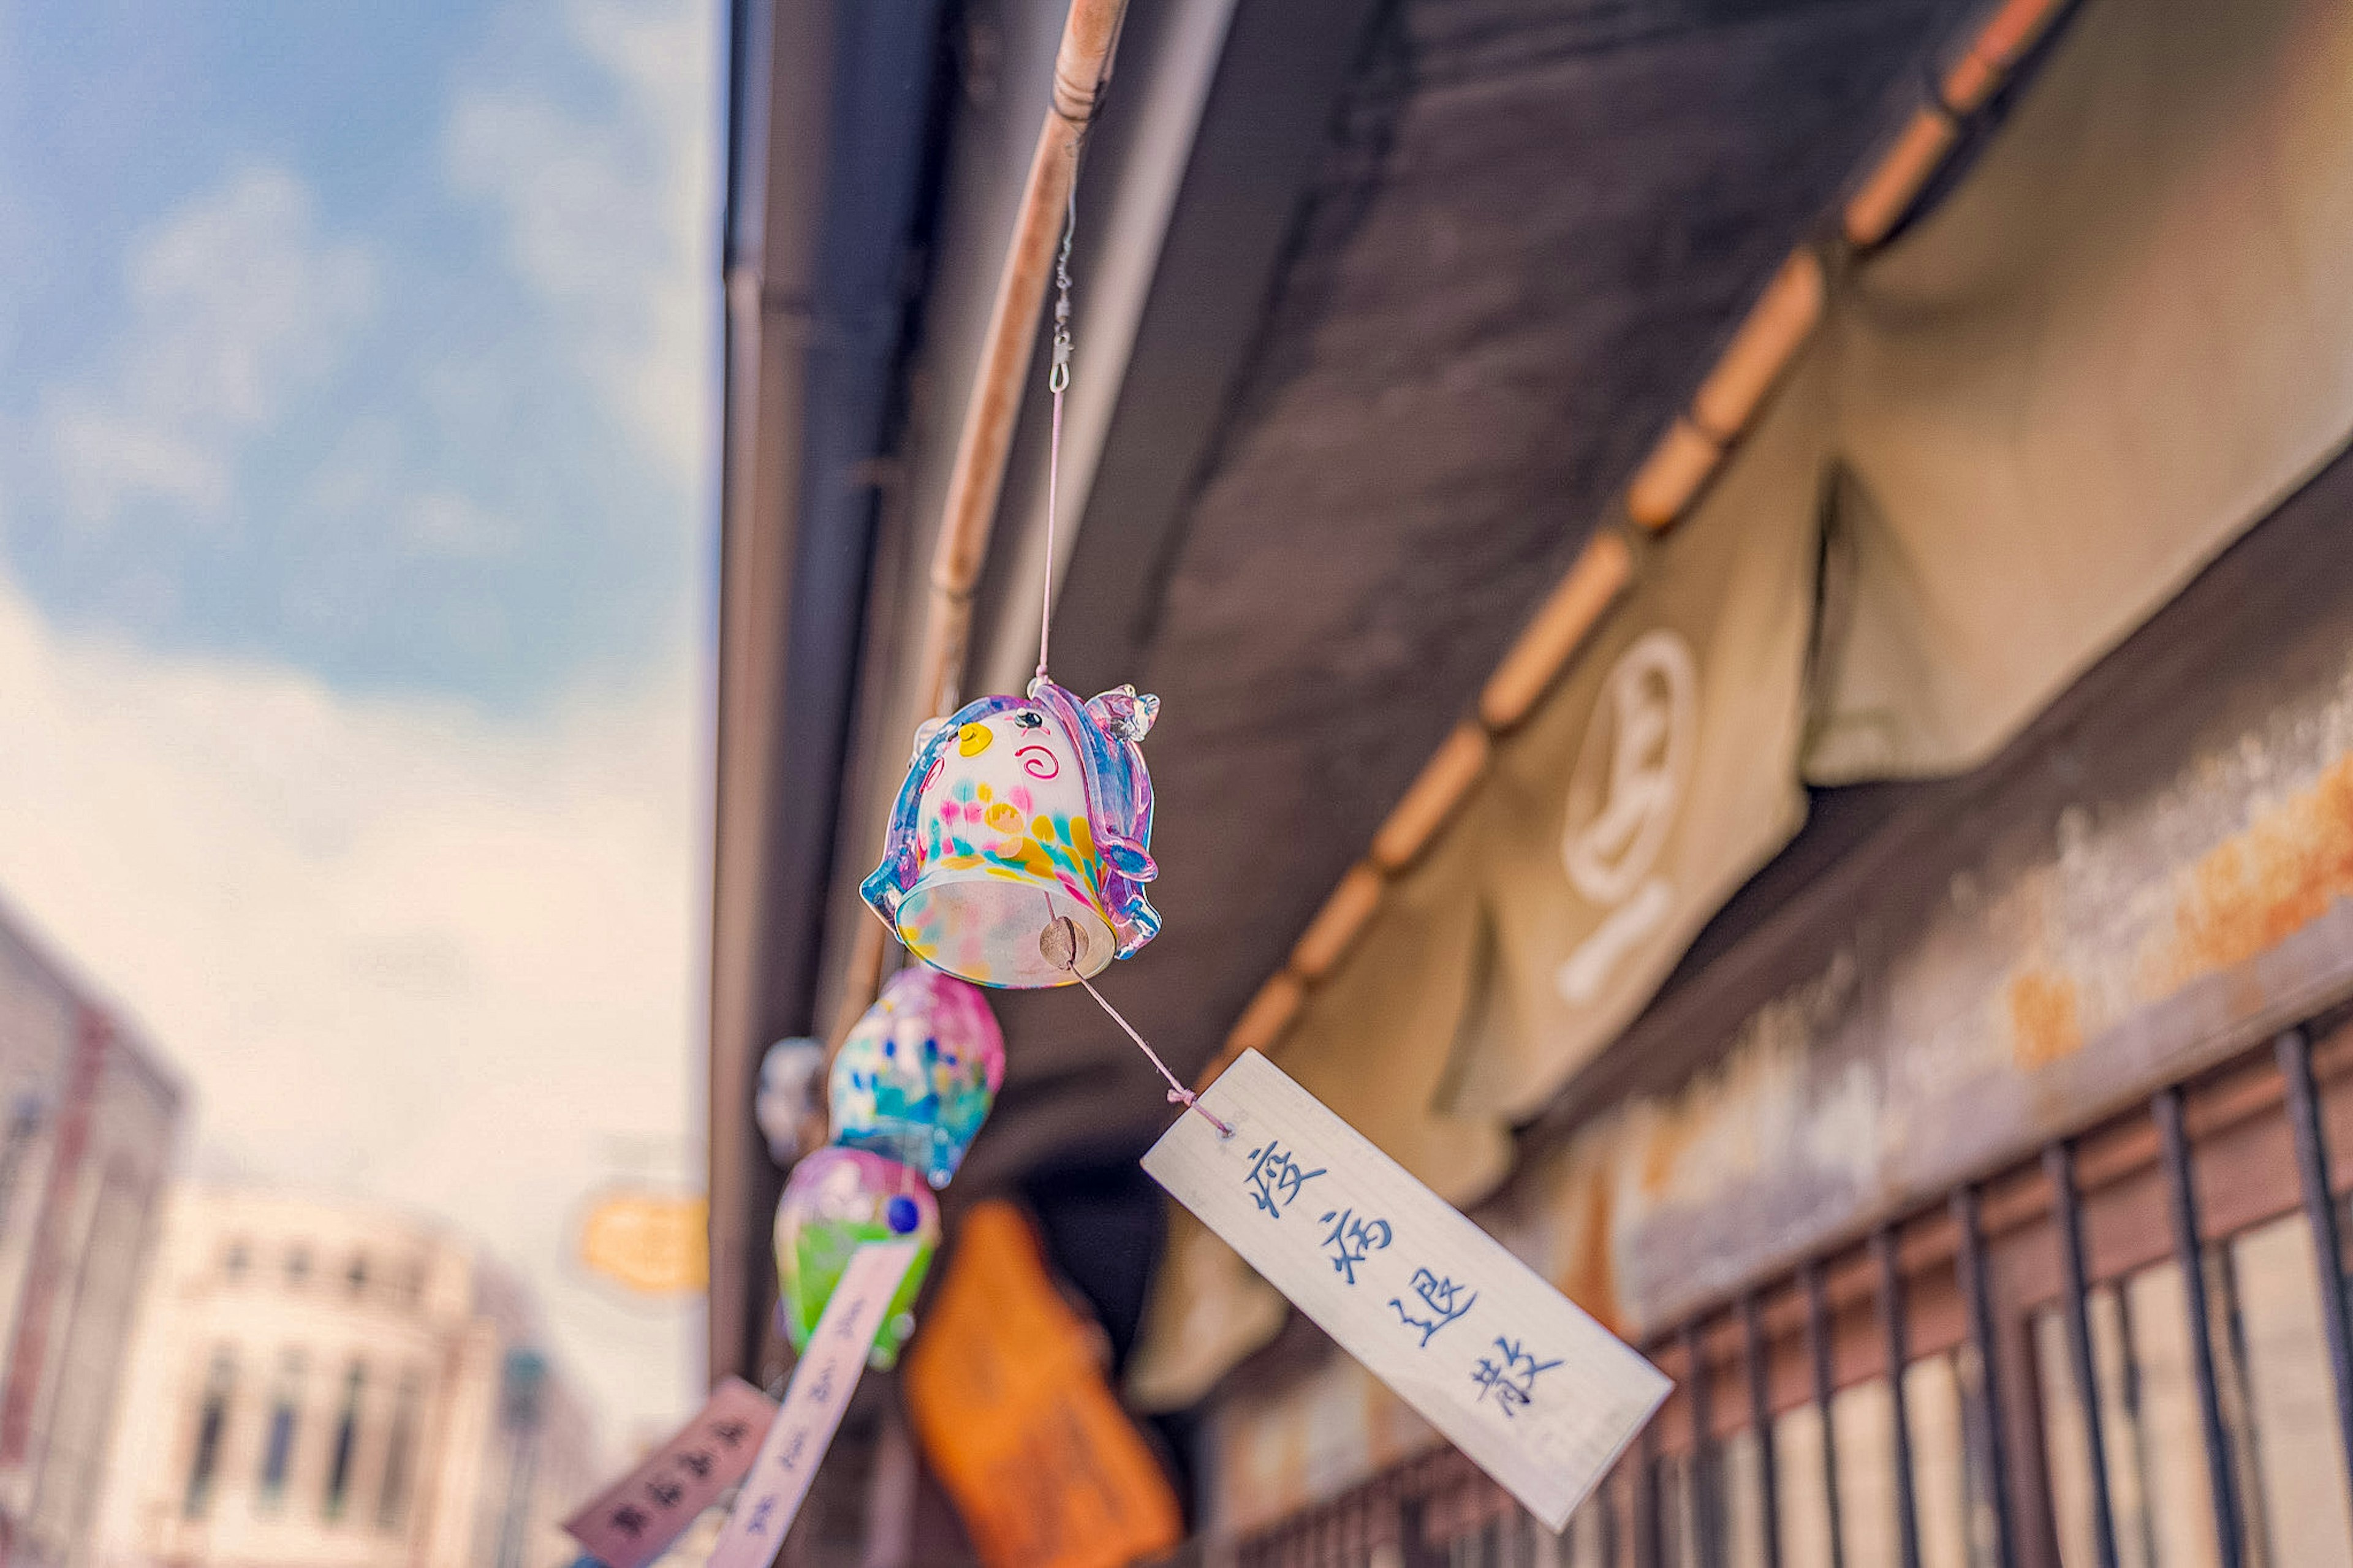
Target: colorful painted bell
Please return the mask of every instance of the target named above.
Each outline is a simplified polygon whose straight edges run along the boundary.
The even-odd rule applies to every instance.
[[[831,1068],[828,1088],[834,1143],[883,1155],[921,1170],[934,1189],[946,1186],[988,1113],[1004,1076],[1005,1059],[1001,1032],[980,991],[963,981],[918,965],[892,975],[880,997],[848,1035]]]
[[[913,758],[892,813],[881,864],[862,884],[861,893],[919,961],[985,986],[1028,988],[1068,984],[1141,949],[1160,927],[1143,888],[1157,872],[1149,854],[1153,794],[1139,744],[1157,715],[1158,700],[1124,686],[1082,703],[1065,689],[1040,678],[1026,696],[985,698],[918,731]],[[1065,916],[1078,933],[1076,958],[1040,940]]]
[[[782,1314],[787,1337],[797,1352],[804,1349],[853,1253],[864,1243],[914,1238],[920,1244],[914,1261],[890,1304],[868,1359],[878,1371],[892,1365],[915,1328],[912,1309],[942,1233],[936,1202],[920,1178],[905,1166],[864,1151],[830,1146],[808,1155],[796,1166],[778,1202],[774,1235]]]

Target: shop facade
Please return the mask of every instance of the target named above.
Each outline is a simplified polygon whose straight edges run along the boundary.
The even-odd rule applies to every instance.
[[[1559,5],[1335,7],[1315,91],[1266,88],[1269,17],[1140,9],[1079,193],[1109,336],[1083,437],[1053,646],[1101,684],[1134,675],[1166,705],[1152,741],[1167,935],[1106,984],[1197,1082],[1257,1048],[1678,1380],[1667,1410],[1556,1542],[1185,1215],[1120,1183],[1163,1116],[1146,1075],[1054,994],[1004,1004],[1013,1077],[970,1174],[1034,1208],[1058,1266],[1104,1325],[1130,1407],[1167,1443],[1203,1558],[1290,1563],[2305,1563],[2353,1557],[2353,1391],[2341,1242],[2353,1073],[2353,582],[2341,544],[2353,506],[2353,316],[2328,282],[2353,250],[2353,118],[2340,90],[2353,32],[2326,7],[2010,4],[1993,7],[1767,5],[1739,18]],[[861,997],[855,882],[917,711],[913,627],[1018,182],[1010,175],[1061,8],[951,33],[892,223],[931,268],[882,360],[912,390],[869,431],[874,488],[847,536],[813,503],[730,501],[740,710],[723,707],[714,1094],[714,1370],[756,1367],[764,1305],[757,1225],[775,1187],[737,1115],[765,1038],[825,1031]],[[1035,658],[1036,421],[1021,416],[958,688],[999,689]],[[829,500],[809,437],[784,424],[760,447]],[[923,1506],[876,1461],[845,1481],[881,1516]],[[866,569],[847,601],[817,592],[813,568],[849,537]],[[975,109],[976,58],[1013,109]]]

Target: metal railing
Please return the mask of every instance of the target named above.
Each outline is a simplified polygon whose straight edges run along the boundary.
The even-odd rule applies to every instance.
[[[2160,1090],[2142,1108],[2062,1135],[2033,1157],[1776,1275],[1651,1339],[1646,1349],[1678,1383],[1677,1394],[1556,1539],[1451,1448],[1430,1452],[1240,1542],[1235,1557],[1246,1568],[1364,1564],[1389,1568],[2103,1568],[2160,1562],[2286,1567],[2313,1558],[2282,1526],[2343,1506],[2341,1550],[2353,1562],[2353,1337],[2330,1121],[2353,1138],[2353,1031],[2315,1045],[2302,1027],[2217,1070]],[[2312,1390],[2324,1376],[2334,1396],[2326,1415],[2263,1390]],[[2287,1271],[2279,1231],[2307,1232]]]

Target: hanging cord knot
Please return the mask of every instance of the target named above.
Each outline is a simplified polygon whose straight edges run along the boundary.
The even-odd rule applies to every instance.
[[[1181,1106],[1208,1121],[1223,1139],[1233,1136],[1233,1127],[1199,1104],[1198,1095],[1176,1079],[1155,1051],[1092,984],[1087,977],[1077,971],[1076,962],[1080,942],[1076,924],[1069,916],[1054,915],[1039,935],[1039,949],[1050,963],[1071,975],[1151,1061],[1168,1085],[1166,1102]]]

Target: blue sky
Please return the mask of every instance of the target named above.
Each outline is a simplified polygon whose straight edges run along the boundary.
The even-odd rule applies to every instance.
[[[0,895],[142,1027],[194,1089],[191,1169],[431,1213],[484,1241],[537,1286],[555,1343],[621,1438],[675,1415],[699,1381],[699,1303],[649,1310],[582,1278],[568,1256],[583,1201],[617,1180],[697,1185],[715,395],[722,8],[718,0],[480,0],[367,5],[248,0],[0,0]]]
[[[679,522],[702,516],[706,486],[694,439],[630,403],[666,329],[642,321],[679,258],[663,205],[675,110],[646,54],[680,41],[674,15],[627,5],[224,4],[193,6],[145,4],[49,5],[8,13],[0,58],[0,452],[6,452],[6,566],[37,605],[65,626],[116,627],[151,647],[284,658],[344,689],[447,692],[508,711],[541,706],[584,681],[622,676],[682,634],[702,542]]]

